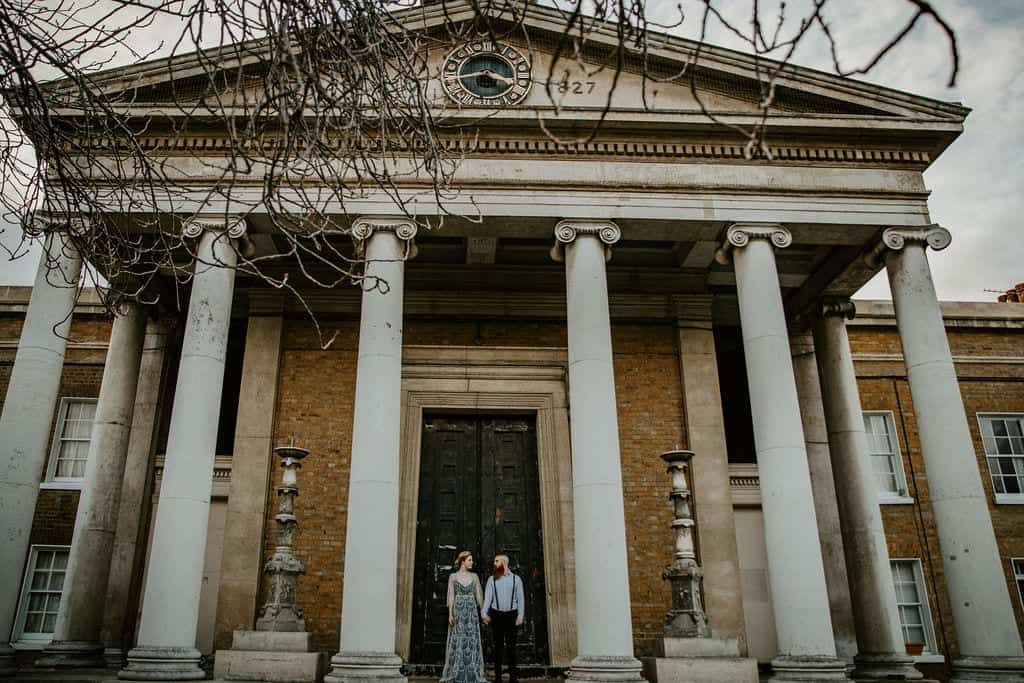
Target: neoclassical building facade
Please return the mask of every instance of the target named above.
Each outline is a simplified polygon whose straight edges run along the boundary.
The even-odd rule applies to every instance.
[[[923,672],[964,682],[1024,678],[1016,568],[1024,575],[1023,519],[1007,508],[1021,501],[1021,314],[939,308],[927,255],[948,246],[959,228],[930,221],[923,173],[962,130],[965,108],[793,66],[780,75],[769,123],[771,159],[747,160],[743,140],[702,112],[688,86],[665,84],[648,109],[635,108],[642,78],[627,70],[612,110],[594,141],[560,145],[541,130],[536,118],[547,115],[567,129],[597,121],[601,103],[586,91],[554,110],[537,87],[514,102],[457,92],[457,82],[443,84],[465,120],[478,120],[479,146],[456,171],[467,219],[427,233],[382,195],[352,200],[337,217],[369,275],[388,287],[305,291],[305,301],[335,342],[324,349],[301,301],[234,270],[240,241],[274,249],[266,217],[211,205],[177,207],[182,233],[195,241],[197,258],[186,311],[154,310],[131,303],[106,327],[73,293],[42,268],[26,308],[10,302],[11,330],[18,330],[0,426],[0,586],[0,660],[10,672],[35,633],[47,642],[37,668],[115,666],[126,680],[191,680],[205,677],[202,656],[230,648],[232,631],[252,628],[267,589],[262,566],[274,548],[277,472],[272,447],[291,443],[311,451],[300,472],[295,551],[306,567],[297,594],[316,648],[332,655],[326,681],[400,680],[410,665],[437,665],[446,627],[440,591],[458,549],[469,548],[483,566],[502,550],[528,583],[528,619],[521,638],[525,662],[565,670],[578,681],[641,680],[641,657],[658,656],[670,594],[660,575],[673,556],[673,523],[662,451],[690,449],[695,532],[708,628],[735,656],[760,659],[777,680],[919,679]],[[754,59],[728,50],[706,49],[698,85],[718,120],[746,125],[760,117]],[[893,307],[871,304],[867,321],[854,319],[850,296],[882,269],[889,275]],[[139,64],[108,74],[108,87],[154,93],[168,69]],[[961,389],[965,378],[1006,385],[969,416]],[[514,73],[545,65],[544,41],[520,45],[511,40]],[[55,229],[46,244],[72,282],[83,262]],[[666,37],[658,57],[684,65],[694,45]],[[540,37],[550,30],[553,11],[531,5],[525,24]],[[425,31],[452,18],[430,6],[416,14]],[[176,155],[155,135],[142,141],[155,154]],[[71,510],[72,538],[58,528]],[[417,213],[441,210],[420,198]]]

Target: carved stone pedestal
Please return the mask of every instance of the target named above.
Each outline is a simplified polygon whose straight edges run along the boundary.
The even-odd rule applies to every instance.
[[[277,683],[314,683],[321,680],[326,670],[327,654],[313,651],[311,636],[305,629],[303,610],[298,606],[296,592],[297,577],[304,573],[304,564],[292,555],[293,537],[297,524],[293,503],[298,494],[297,471],[309,451],[293,446],[275,448],[281,461],[282,481],[278,487],[279,511],[275,518],[278,526],[277,543],[274,554],[263,568],[269,579],[270,591],[256,621],[256,630],[234,630],[231,650],[221,650],[216,653],[214,673],[216,679],[233,680],[266,681]]]
[[[672,589],[672,605],[666,616],[665,636],[660,643],[658,656],[642,660],[644,678],[653,683],[758,683],[757,660],[740,656],[738,642],[734,639],[715,638],[709,629],[707,616],[703,609],[702,590],[703,573],[698,561],[693,531],[695,524],[690,503],[691,498],[689,469],[694,452],[677,450],[660,455],[667,464],[672,486],[670,497],[673,507],[673,527],[676,531],[675,555],[672,563],[663,571],[663,579],[670,582]]]
[[[218,651],[215,659],[214,678],[220,680],[270,681],[276,683],[314,683],[321,680],[326,670],[327,654],[313,651],[310,633],[303,632],[249,631],[237,630],[233,633],[232,649]]]
[[[740,656],[737,641],[712,638],[678,638],[666,637],[661,642],[657,658],[643,658],[643,673],[645,678],[653,683],[758,683],[758,664],[755,659]]]

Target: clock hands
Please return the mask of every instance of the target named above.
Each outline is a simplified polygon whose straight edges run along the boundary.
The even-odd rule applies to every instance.
[[[513,85],[514,81],[511,79],[489,70],[485,70],[473,72],[465,74],[461,74],[458,76],[459,80],[481,76],[486,76],[507,85]]]

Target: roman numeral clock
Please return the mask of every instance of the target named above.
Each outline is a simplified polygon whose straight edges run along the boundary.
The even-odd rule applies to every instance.
[[[531,87],[531,66],[525,56],[513,47],[488,41],[473,41],[455,49],[446,57],[442,71],[443,86],[448,96],[461,105],[469,107],[504,106],[517,104],[525,99]]]

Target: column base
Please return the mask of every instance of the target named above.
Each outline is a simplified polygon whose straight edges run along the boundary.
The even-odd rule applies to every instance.
[[[888,653],[886,654],[857,654],[854,658],[854,667],[853,678],[863,680],[914,680],[919,681],[924,678],[923,674],[915,668],[912,657],[901,653]]]
[[[201,680],[206,678],[206,673],[200,666],[201,654],[196,648],[161,646],[139,646],[128,652],[126,666],[118,672],[117,677],[122,680],[154,680],[158,681],[177,680]]]
[[[642,675],[642,666],[640,661],[633,657],[625,656],[581,656],[573,659],[566,680],[583,683],[628,682],[645,680]]]
[[[42,656],[36,659],[34,665],[37,668],[70,669],[97,668],[104,668],[108,665],[103,655],[104,649],[102,644],[98,642],[80,641],[58,641],[54,640],[42,650]]]
[[[773,673],[770,679],[773,682],[788,682],[792,681],[811,682],[821,682],[849,680],[846,661],[835,657],[821,656],[780,656],[771,661]]]
[[[956,659],[952,662],[952,675],[949,683],[1024,683],[1024,657],[974,657],[969,656]]]
[[[15,659],[15,650],[7,641],[0,644],[0,676],[6,677],[14,675],[17,670]]]
[[[124,666],[125,662],[125,654],[122,648],[116,647],[106,647],[103,653],[103,656],[106,662],[106,667],[118,670]]]
[[[399,670],[403,663],[402,658],[391,652],[340,652],[330,659],[331,670],[324,678],[324,683],[368,683],[374,681],[385,681],[391,683],[405,683],[406,679]]]

